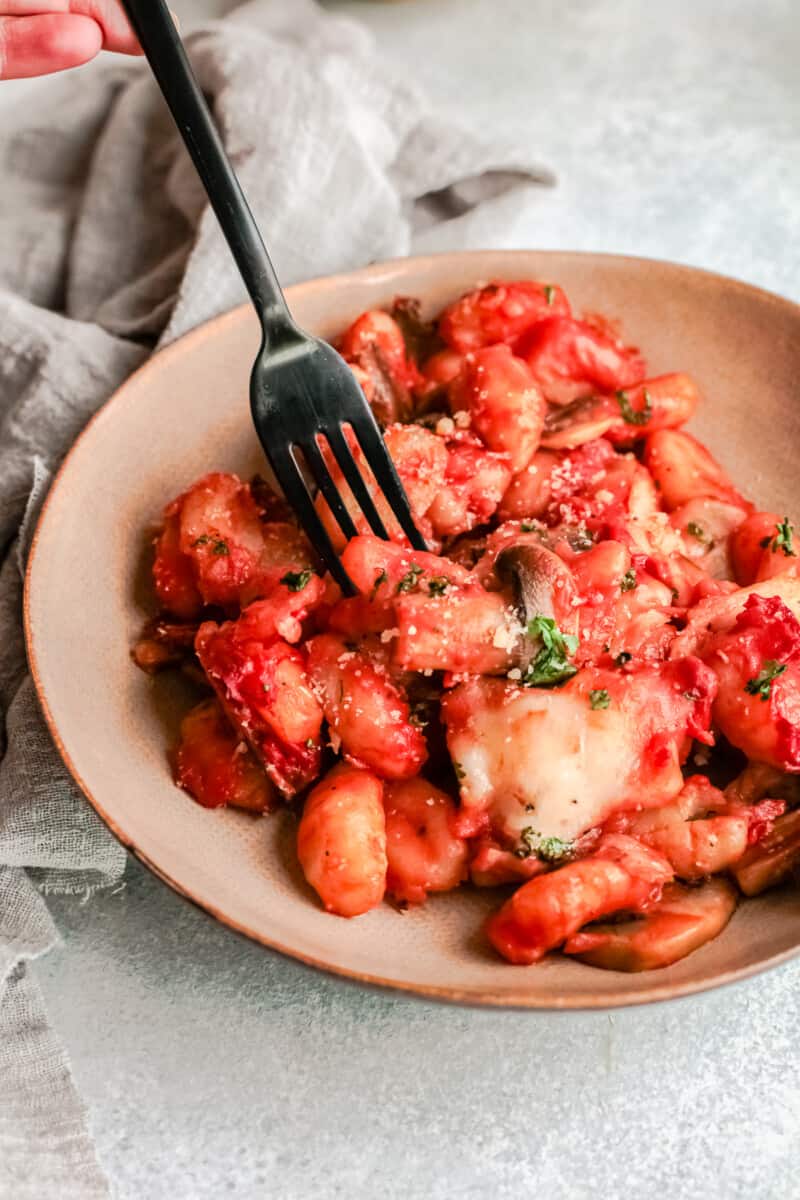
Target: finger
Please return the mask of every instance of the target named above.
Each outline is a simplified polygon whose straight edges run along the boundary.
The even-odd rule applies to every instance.
[[[0,13],[4,16],[34,16],[68,13],[92,18],[100,27],[103,32],[103,44],[105,49],[128,54],[140,54],[141,50],[127,18],[118,0],[0,0]]]
[[[0,17],[0,79],[23,78],[51,73],[81,65],[93,59],[103,47],[103,33],[99,25],[89,17],[64,14],[50,14],[30,17]]]
[[[118,0],[68,0],[69,11],[91,17],[100,25],[104,34],[104,49],[111,51],[128,54],[142,54],[141,48],[129,22]]]

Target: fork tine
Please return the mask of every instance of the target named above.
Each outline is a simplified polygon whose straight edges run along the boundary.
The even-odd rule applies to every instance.
[[[284,454],[274,452],[268,456],[274,473],[287,501],[297,514],[312,545],[332,576],[347,596],[357,595],[357,589],[347,574],[312,501],[303,476],[291,448],[287,448]]]
[[[362,414],[349,413],[346,419],[353,429],[367,461],[383,494],[414,549],[427,551],[428,547],[425,540],[415,525],[408,500],[397,472],[372,414],[369,410]]]
[[[376,507],[371,494],[364,480],[340,425],[325,428],[325,434],[347,483],[355,499],[365,516],[374,534],[385,540],[389,540],[389,536],[383,521]]]
[[[299,444],[304,459],[317,485],[325,499],[345,538],[349,540],[357,535],[357,529],[349,512],[331,476],[316,438],[312,435],[309,439]]]

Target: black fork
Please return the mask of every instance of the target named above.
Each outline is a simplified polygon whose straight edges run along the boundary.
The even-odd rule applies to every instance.
[[[345,435],[349,425],[379,488],[413,547],[424,551],[426,544],[416,527],[403,488],[371,410],[350,368],[331,346],[299,329],[291,316],[266,248],[198,85],[164,0],[123,0],[125,8],[197,170],[260,319],[264,338],[250,377],[251,409],[256,431],[277,480],[320,558],[347,595],[356,592],[316,510],[300,464],[300,455],[345,536],[349,539],[358,532],[327,466],[321,443],[324,438],[373,533],[386,539],[387,531]]]

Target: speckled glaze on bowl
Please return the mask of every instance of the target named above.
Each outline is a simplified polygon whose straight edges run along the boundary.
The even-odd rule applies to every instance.
[[[800,953],[800,891],[780,890],[742,904],[722,936],[670,969],[635,975],[607,972],[556,956],[534,967],[510,967],[492,955],[481,934],[482,921],[499,896],[464,888],[402,915],[387,905],[351,922],[323,914],[302,878],[293,853],[294,823],[288,813],[267,819],[200,808],[172,784],[166,755],[179,719],[193,699],[185,681],[164,676],[152,681],[132,666],[128,649],[153,602],[148,583],[149,530],[168,499],[210,469],[232,470],[246,476],[261,465],[247,403],[249,369],[258,345],[257,320],[243,307],[199,328],[146,364],[108,401],[71,450],[48,497],[30,554],[25,591],[26,636],[31,667],[48,724],[66,764],[94,807],[121,841],[172,887],[241,933],[303,961],[360,980],[466,1003],[539,1008],[597,1008],[675,998],[745,977]],[[800,427],[800,309],[786,300],[731,280],[667,263],[610,256],[553,252],[476,252],[400,260],[289,288],[288,300],[301,325],[331,338],[363,309],[389,302],[398,294],[419,296],[431,313],[476,283],[496,278],[538,278],[563,284],[577,310],[599,311],[621,320],[625,335],[645,351],[653,374],[672,369],[692,372],[707,399],[693,426],[758,504],[783,512],[797,511],[796,466]]]

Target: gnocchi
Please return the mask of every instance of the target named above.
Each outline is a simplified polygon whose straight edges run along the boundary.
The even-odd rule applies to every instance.
[[[494,281],[469,290],[429,321],[408,298],[358,315],[337,343],[372,406],[428,550],[412,550],[368,471],[363,472],[390,538],[376,539],[348,490],[331,447],[321,446],[358,534],[347,542],[321,496],[315,501],[358,594],[346,597],[323,571],[293,515],[265,481],[212,471],[186,488],[163,509],[151,575],[158,609],[133,649],[134,661],[149,674],[179,669],[200,691],[172,753],[175,782],[205,808],[235,807],[260,816],[290,804],[299,812],[296,855],[323,909],[346,918],[362,916],[388,898],[396,907],[438,905],[437,895],[466,886],[508,889],[484,929],[490,946],[512,964],[531,964],[558,950],[598,969],[636,971],[666,967],[720,933],[744,896],[788,883],[800,866],[800,548],[790,516],[754,507],[707,448],[683,428],[703,400],[686,373],[652,375],[641,352],[599,315],[577,313],[558,284],[537,280]]]

